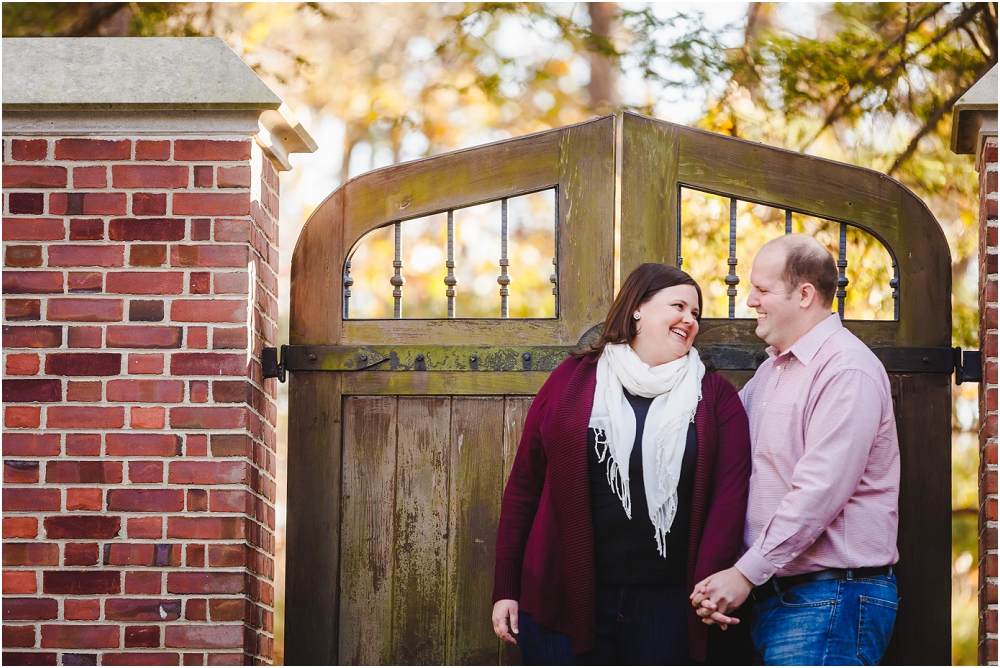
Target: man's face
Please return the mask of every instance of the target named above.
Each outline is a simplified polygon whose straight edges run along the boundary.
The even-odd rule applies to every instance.
[[[747,302],[748,307],[753,308],[757,311],[757,322],[756,335],[772,346],[783,352],[797,340],[800,327],[799,320],[803,315],[796,293],[790,292],[781,277],[785,263],[785,250],[765,247],[754,259],[750,276],[751,290]]]

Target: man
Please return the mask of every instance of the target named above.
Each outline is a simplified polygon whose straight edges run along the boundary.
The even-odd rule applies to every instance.
[[[750,630],[756,655],[766,664],[832,665],[875,664],[883,657],[895,620],[897,597],[893,565],[899,560],[896,545],[898,522],[899,452],[888,378],[878,358],[831,313],[838,275],[832,255],[812,237],[794,234],[769,242],[757,253],[750,276],[751,290],[747,304],[758,312],[756,334],[769,344],[768,357],[740,394],[749,415],[753,460],[744,542],[745,552],[734,567],[714,574],[697,585],[691,597],[703,621],[724,626],[740,621],[728,615],[752,595],[755,603]]]

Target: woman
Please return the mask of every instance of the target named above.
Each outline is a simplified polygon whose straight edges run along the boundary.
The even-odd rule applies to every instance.
[[[740,553],[751,465],[747,416],[731,383],[706,369],[693,345],[699,327],[702,299],[698,285],[683,271],[660,264],[643,264],[626,279],[609,312],[602,335],[592,347],[566,360],[552,373],[532,403],[502,503],[496,553],[493,624],[499,638],[519,644],[525,664],[679,664],[705,660],[709,627],[701,623],[687,597],[696,582],[735,563]]]

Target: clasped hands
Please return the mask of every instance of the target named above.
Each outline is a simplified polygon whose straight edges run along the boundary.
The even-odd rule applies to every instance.
[[[748,597],[754,586],[737,568],[733,567],[709,576],[696,585],[690,597],[693,606],[697,609],[696,613],[705,624],[718,624],[724,631],[731,624],[738,624],[740,619],[728,615],[739,607]]]

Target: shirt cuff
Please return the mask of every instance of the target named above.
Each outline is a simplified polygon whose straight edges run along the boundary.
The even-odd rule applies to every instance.
[[[756,548],[752,547],[736,562],[735,566],[748,580],[756,586],[762,585],[766,582],[779,570],[771,564]]]

